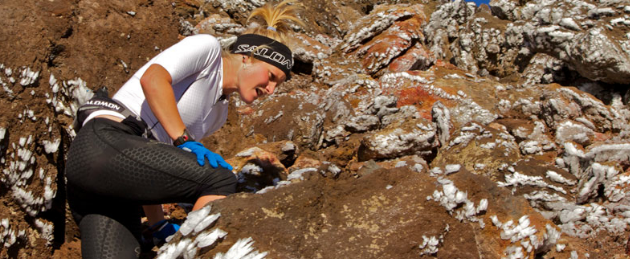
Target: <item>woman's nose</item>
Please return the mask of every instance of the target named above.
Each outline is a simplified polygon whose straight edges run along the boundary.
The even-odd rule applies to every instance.
[[[270,81],[266,87],[266,89],[269,95],[273,94],[276,86],[276,83],[271,81]]]

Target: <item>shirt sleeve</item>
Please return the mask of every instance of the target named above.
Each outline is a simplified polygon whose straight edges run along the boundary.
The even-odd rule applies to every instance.
[[[167,70],[171,76],[173,85],[196,73],[200,73],[200,76],[205,76],[204,70],[206,70],[212,62],[221,57],[221,46],[217,39],[210,35],[203,34],[190,36],[170,47],[158,55],[154,61],[155,64],[159,64]]]

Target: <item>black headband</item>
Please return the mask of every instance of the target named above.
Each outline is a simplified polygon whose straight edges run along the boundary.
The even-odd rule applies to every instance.
[[[231,53],[248,55],[252,53],[255,58],[270,64],[278,68],[284,72],[286,76],[286,80],[285,81],[290,79],[290,71],[294,64],[291,50],[285,45],[277,41],[267,37],[255,34],[246,34],[238,36],[236,41],[231,46]],[[263,47],[258,48],[259,46]]]

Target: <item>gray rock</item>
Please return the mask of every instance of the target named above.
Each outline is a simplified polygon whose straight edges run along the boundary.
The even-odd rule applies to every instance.
[[[450,136],[453,126],[450,120],[451,120],[449,110],[439,101],[434,104],[432,108],[432,114],[433,122],[435,123],[437,130],[438,139],[441,145],[446,145],[451,136]]]
[[[345,125],[345,129],[350,132],[355,133],[370,131],[378,128],[380,124],[379,118],[374,115],[361,115],[359,116],[350,118],[350,119]]]
[[[358,151],[359,161],[365,161],[373,159],[390,159],[407,155],[419,155],[423,157],[429,157],[434,153],[433,149],[437,146],[436,131],[432,123],[415,120],[405,122],[403,126],[394,128],[388,128],[378,132],[365,136],[361,142],[361,146]]]
[[[559,124],[556,130],[555,140],[559,145],[568,141],[572,141],[579,144],[583,146],[587,146],[591,144],[594,137],[594,131],[590,128],[580,123],[568,120]]]

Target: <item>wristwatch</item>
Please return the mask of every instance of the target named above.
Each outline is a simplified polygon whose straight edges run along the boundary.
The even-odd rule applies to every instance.
[[[184,129],[184,130],[183,134],[173,141],[173,145],[176,146],[178,146],[186,142],[190,141],[194,141],[194,140],[187,130],[188,129]]]

